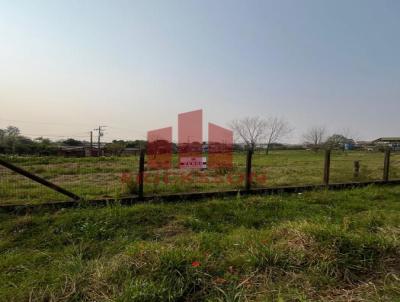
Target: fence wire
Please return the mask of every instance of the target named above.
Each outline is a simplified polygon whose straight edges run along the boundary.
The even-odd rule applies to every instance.
[[[10,162],[53,183],[85,199],[119,198],[137,194],[138,187],[137,176],[140,156],[71,158],[57,157],[13,157],[5,158]],[[146,166],[144,178],[144,193],[149,195],[170,193],[187,192],[218,191],[238,189],[243,189],[244,185],[246,166],[246,153],[234,153],[233,160],[233,167],[229,169],[178,170],[178,155],[173,155],[173,168],[166,170],[152,170]],[[267,187],[321,184],[323,178],[324,152],[303,151],[272,151],[268,155],[263,152],[257,152],[253,155],[252,168],[252,187]],[[334,151],[331,156],[331,171],[330,182],[339,183],[356,181],[381,180],[383,173],[383,165],[384,155],[380,152],[370,152],[350,151],[346,152]],[[33,204],[67,200],[65,196],[0,166],[0,204]],[[400,153],[392,153],[391,160],[390,179],[400,179]],[[359,161],[360,167],[358,175],[354,173],[354,161]]]
[[[1,166],[0,167],[0,205],[15,204],[21,205],[28,204],[37,204],[49,202],[69,200],[68,198],[62,194],[37,183],[27,178]]]
[[[337,183],[359,181],[373,181],[382,180],[384,161],[384,153],[380,152],[355,152],[338,151],[332,152],[331,161],[331,172],[330,179],[332,183]],[[358,173],[355,173],[355,162],[359,162],[359,169]]]
[[[391,179],[400,179],[400,152],[394,152],[396,153],[392,153],[391,158],[390,170],[390,174],[389,174]]]

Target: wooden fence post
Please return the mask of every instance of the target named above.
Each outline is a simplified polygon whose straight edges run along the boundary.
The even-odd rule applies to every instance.
[[[390,181],[389,180],[390,164],[390,158],[391,152],[390,148],[389,148],[385,150],[384,163],[383,181],[386,182]]]
[[[354,172],[353,177],[356,179],[358,179],[360,174],[360,161],[354,161]]]
[[[143,148],[140,152],[139,167],[138,181],[139,183],[138,192],[138,196],[140,200],[142,200],[144,195],[144,177],[145,155],[145,151]]]
[[[324,169],[324,173],[323,182],[327,187],[329,184],[330,176],[330,172],[331,154],[331,150],[329,149],[328,148],[325,152]]]
[[[251,189],[252,175],[251,177],[252,161],[253,150],[249,149],[247,153],[246,162],[246,167],[245,184],[245,190],[248,191]]]

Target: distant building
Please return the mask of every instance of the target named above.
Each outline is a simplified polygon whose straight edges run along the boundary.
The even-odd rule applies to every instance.
[[[58,153],[59,156],[70,157],[84,157],[86,156],[85,147],[83,146],[60,146],[57,153]]]
[[[357,141],[354,146],[354,149],[359,150],[374,151],[375,148],[374,144],[370,141]]]
[[[400,137],[383,137],[378,139],[377,139],[372,142],[375,146],[380,147],[388,147],[395,151],[400,151]]]
[[[92,157],[99,156],[113,156],[117,154],[114,154],[105,148],[106,143],[101,143],[100,152],[98,150],[98,145],[94,143],[91,148],[89,143],[82,146],[60,146],[57,153],[59,156],[70,157],[89,157],[94,156]],[[138,155],[140,152],[140,148],[123,148],[117,155],[119,156],[123,156]]]
[[[353,150],[355,148],[355,144],[353,143],[345,143],[344,146],[344,150],[347,151]]]
[[[124,148],[126,149],[122,150],[121,155],[124,156],[135,155],[139,155],[140,151],[140,148]]]

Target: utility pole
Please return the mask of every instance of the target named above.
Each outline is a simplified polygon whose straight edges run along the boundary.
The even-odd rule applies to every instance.
[[[98,143],[97,141],[98,146],[98,150],[97,155],[100,156],[101,154],[101,138],[104,134],[103,130],[105,129],[102,129],[108,127],[106,126],[99,126],[98,128],[94,129],[94,131],[98,131]]]
[[[92,156],[93,152],[93,131],[90,131],[90,157]]]

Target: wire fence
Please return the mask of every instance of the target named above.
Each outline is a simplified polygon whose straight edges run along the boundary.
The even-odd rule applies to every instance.
[[[35,204],[44,203],[52,201],[63,201],[68,200],[68,197],[42,185],[4,167],[0,166],[0,204]]]
[[[332,154],[331,167],[331,175],[330,179],[332,183],[359,181],[375,181],[382,180],[384,163],[384,154],[381,152],[342,152],[342,154],[335,152]],[[358,162],[358,173],[355,173],[355,163]]]
[[[116,199],[133,195],[138,193],[138,182],[139,156],[66,158],[62,157],[26,157],[10,156],[3,159],[21,168],[69,191],[84,199]],[[152,170],[146,166],[144,174],[144,195],[190,192],[219,191],[237,189],[244,189],[246,177],[246,152],[233,154],[233,167],[229,169],[209,169],[197,170],[178,169],[178,155],[173,156],[173,168],[165,170]],[[266,187],[308,185],[322,184],[323,180],[325,156],[323,152],[304,151],[274,151],[267,154],[263,152],[256,152],[252,159],[252,187]],[[330,180],[333,183],[382,180],[384,160],[384,153],[380,152],[348,151],[333,151],[331,155]],[[53,201],[63,201],[69,198],[6,168],[0,166],[0,204],[38,204]],[[389,175],[391,179],[400,179],[400,153],[392,153],[391,158]]]
[[[395,152],[397,153],[392,153],[391,161],[390,176],[391,179],[399,179],[400,177],[400,152]]]

